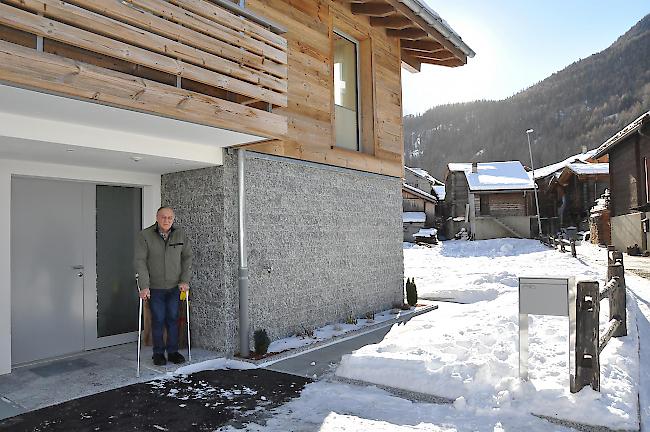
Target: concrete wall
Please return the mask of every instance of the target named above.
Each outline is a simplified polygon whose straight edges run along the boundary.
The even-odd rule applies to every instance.
[[[357,315],[388,308],[403,299],[402,212],[401,179],[250,153],[246,163],[246,179],[250,292],[251,331],[265,328],[273,340],[307,329],[344,319],[347,314]],[[162,178],[162,201],[175,207],[179,224],[185,228],[194,243],[195,259],[192,326],[197,345],[226,352],[238,351],[238,320],[237,271],[238,264],[236,156],[226,155],[223,167],[168,174]]]
[[[611,218],[611,242],[618,250],[625,251],[628,246],[632,246],[637,243],[642,250],[647,249],[647,239],[644,243],[644,239],[647,235],[647,233],[642,233],[641,220],[646,217],[644,213],[637,212],[629,214],[617,216]]]
[[[476,227],[475,240],[512,237],[514,235],[511,233],[497,222],[491,217],[476,217]],[[532,217],[528,216],[508,216],[498,218],[512,228],[524,238],[531,238],[531,231],[530,226]]]

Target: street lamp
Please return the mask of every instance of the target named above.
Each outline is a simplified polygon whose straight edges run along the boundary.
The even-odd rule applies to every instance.
[[[539,204],[537,190],[534,173],[534,166],[532,153],[530,139],[530,134],[535,131],[532,129],[528,129],[526,132],[528,143],[530,159],[532,172],[532,177],[534,189],[535,198],[537,211],[537,217],[539,233],[541,239],[542,233]]]

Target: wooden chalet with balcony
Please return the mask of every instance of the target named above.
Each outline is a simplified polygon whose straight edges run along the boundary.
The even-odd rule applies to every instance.
[[[265,329],[273,339],[349,316],[387,308],[402,301],[402,194],[403,160],[401,70],[420,71],[423,64],[450,67],[463,66],[475,52],[422,0],[96,0],[0,0],[0,209],[0,221],[11,230],[11,241],[0,247],[1,296],[9,300],[0,307],[0,373],[8,373],[15,365],[136,340],[137,297],[132,273],[132,237],[152,222],[159,205],[171,205],[194,247],[192,344],[230,354],[248,351],[253,330]],[[240,297],[250,314],[239,314]],[[29,215],[53,215],[47,222]],[[306,307],[317,295],[319,307]],[[40,229],[52,235],[33,236]]]

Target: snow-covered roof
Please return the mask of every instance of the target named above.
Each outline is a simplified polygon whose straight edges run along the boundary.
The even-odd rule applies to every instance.
[[[415,175],[424,179],[428,181],[434,185],[440,185],[444,184],[444,183],[430,175],[426,170],[419,168],[404,166],[405,169],[411,172]]]
[[[598,147],[595,157],[599,157],[603,155],[608,154],[612,147],[616,145],[632,134],[639,130],[646,124],[650,123],[650,110],[640,116],[635,120]]]
[[[596,163],[592,164],[576,163],[572,163],[567,166],[570,170],[579,175],[590,175],[609,174],[609,163]]]
[[[429,193],[428,193],[410,185],[403,183],[403,188],[426,199],[435,203],[439,200],[438,199]]]
[[[403,223],[424,223],[426,220],[426,214],[423,212],[403,212]]]
[[[508,161],[504,162],[499,162],[477,163],[477,173],[472,173],[472,163],[448,163],[449,171],[463,171],[467,179],[470,191],[513,190],[523,190],[534,189],[534,184],[527,172],[519,161]]]
[[[440,200],[444,200],[446,195],[446,189],[444,185],[437,185],[432,187],[436,194]]]
[[[535,175],[535,179],[539,179],[562,170],[562,169],[570,164],[579,162],[586,163],[587,160],[594,157],[597,150],[593,149],[584,153],[577,154],[569,157],[562,161],[546,166],[540,168],[536,168],[534,172]]]

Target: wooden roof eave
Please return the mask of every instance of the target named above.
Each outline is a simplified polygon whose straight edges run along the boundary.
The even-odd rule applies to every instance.
[[[344,0],[349,4],[353,14],[366,16],[373,27],[384,28],[388,36],[400,39],[401,60],[414,71],[420,71],[422,64],[430,64],[448,67],[464,66],[467,62],[467,55],[422,18],[416,14],[408,7],[398,0]]]

